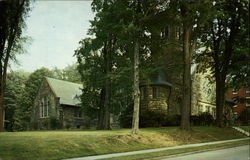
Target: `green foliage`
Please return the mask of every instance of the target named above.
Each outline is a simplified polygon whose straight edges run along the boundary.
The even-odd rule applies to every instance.
[[[20,71],[15,71],[17,72],[10,72],[7,76],[7,82],[6,87],[4,100],[5,100],[6,113],[5,117],[6,121],[5,128],[7,131],[13,131],[16,121],[15,113],[16,111],[20,106],[21,105],[17,102],[20,102],[24,89],[24,84],[25,82],[28,78],[28,73]]]
[[[162,112],[157,112],[151,111],[153,112],[148,111],[144,114],[140,114],[140,127],[159,127],[163,126],[166,119],[166,113]]]
[[[121,114],[120,117],[119,121],[120,119],[120,124],[122,128],[131,128],[132,126],[132,120],[133,116],[132,118],[133,112],[133,104],[129,105],[131,106],[125,108]]]
[[[172,114],[174,115],[168,115],[164,118],[166,118],[164,125],[165,126],[180,126],[181,120],[181,115],[177,114]]]
[[[77,68],[77,64],[71,64],[73,65],[68,65],[68,66],[62,69],[55,68],[50,71],[53,72],[53,77],[55,77],[55,78],[63,80],[72,82],[76,83],[80,83],[81,82],[81,78],[78,72]]]
[[[25,0],[19,1],[11,0],[9,1],[1,1],[0,3],[1,27],[0,25],[1,31],[0,29],[1,39],[1,45],[0,43],[1,48],[0,53],[1,51],[1,60],[5,59],[6,60],[3,64],[7,62],[7,64],[9,60],[16,60],[16,54],[19,54],[25,52],[25,50],[22,45],[28,41],[29,41],[29,37],[23,37],[22,35],[22,31],[24,27],[25,29],[25,20],[28,15],[28,13],[30,10],[30,0]],[[4,66],[3,67],[1,63],[1,67],[4,68]],[[6,44],[8,45],[3,45]]]
[[[132,91],[131,85],[132,83],[132,64],[130,59],[131,43],[128,39],[124,39],[125,33],[127,30],[128,21],[132,19],[127,13],[132,11],[126,6],[128,2],[120,1],[111,2],[107,1],[102,2],[100,1],[94,1],[92,4],[93,9],[97,11],[96,16],[92,22],[91,20],[91,27],[89,30],[89,35],[95,35],[94,39],[87,38],[80,41],[80,48],[74,53],[77,57],[79,66],[78,69],[85,87],[83,90],[82,99],[82,103],[83,109],[87,115],[97,117],[97,115],[102,116],[104,112],[101,110],[105,108],[104,103],[108,102],[109,112],[113,113],[117,115],[127,106],[131,103]],[[105,98],[109,95],[109,99]],[[107,85],[108,82],[112,85]],[[127,16],[127,19],[123,16]]]
[[[247,21],[249,17],[248,7],[250,6],[248,1],[221,1],[217,2],[214,2],[213,7],[207,16],[207,25],[203,27],[200,46],[204,47],[202,51],[195,56],[196,62],[199,62],[198,72],[205,72],[211,68],[214,78],[216,74],[225,74],[227,84],[227,87],[238,87],[247,84],[247,80],[249,67],[247,67],[249,55],[248,56],[249,48],[248,46],[249,42],[249,35],[248,37],[249,29]]]
[[[196,126],[209,126],[214,125],[214,121],[215,121],[212,115],[208,112],[203,112],[205,113],[201,113],[197,116],[191,116],[191,123]]]
[[[50,129],[52,129],[53,130],[62,128],[62,125],[58,118],[55,116],[50,116],[49,119],[49,123]]]
[[[80,47],[76,50],[75,54],[78,60],[78,69],[85,87],[82,96],[82,105],[86,113],[91,116],[97,116],[97,113],[102,107],[105,95],[105,80],[110,79],[112,86],[111,100],[110,104],[112,113],[126,112],[127,108],[132,104],[132,90],[133,58],[133,51],[135,39],[140,40],[140,82],[148,82],[154,73],[158,73],[159,69],[164,68],[168,73],[169,79],[181,84],[182,60],[182,56],[180,50],[180,40],[172,38],[170,40],[168,35],[162,36],[169,28],[169,21],[164,21],[167,19],[173,21],[173,28],[176,27],[177,22],[167,14],[174,15],[176,10],[172,9],[167,10],[170,5],[162,1],[134,1],[123,1],[119,0],[113,1],[108,0],[104,1],[97,0],[92,2],[92,9],[97,12],[93,21],[91,21],[91,27],[88,34],[95,38],[87,38],[80,41]],[[106,61],[105,54],[105,45],[113,42],[107,53],[110,57],[111,63],[111,70],[107,75],[105,68]],[[171,3],[172,7],[176,6]]]
[[[7,72],[9,65],[9,61],[12,60],[16,61],[16,54],[19,53],[23,53],[24,49],[22,43],[23,43],[28,39],[24,37],[22,37],[22,29],[24,28],[25,24],[25,19],[27,16],[27,14],[30,9],[30,2],[29,0],[25,0],[19,1],[11,0],[9,1],[0,1],[0,56],[0,109],[0,131],[4,131],[4,109],[5,111],[4,102],[4,95],[6,87],[7,73]]]
[[[48,130],[49,128],[50,123],[50,119],[44,119],[41,121],[43,128],[42,129]]]
[[[67,123],[65,126],[66,129],[70,129],[71,127],[70,123]]]

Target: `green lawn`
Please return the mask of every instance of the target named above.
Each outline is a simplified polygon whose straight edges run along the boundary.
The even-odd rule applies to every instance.
[[[231,128],[201,127],[194,127],[191,132],[180,131],[177,127],[169,127],[165,128],[153,128],[141,129],[140,135],[130,135],[130,129],[120,129],[109,131],[45,131],[23,132],[8,132],[0,133],[0,160],[11,159],[42,159],[44,160],[68,158],[102,154],[128,151],[145,149],[162,147],[179,145],[184,144],[195,143],[231,139],[246,137]]]

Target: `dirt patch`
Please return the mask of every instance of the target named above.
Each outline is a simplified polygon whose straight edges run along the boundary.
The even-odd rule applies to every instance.
[[[175,141],[171,136],[164,134],[142,134],[136,135],[128,134],[126,135],[119,135],[112,138],[115,139],[115,140],[121,142],[119,143],[128,144],[134,142],[140,143],[142,144],[158,146],[160,147],[165,146],[171,146],[179,144],[179,141]]]

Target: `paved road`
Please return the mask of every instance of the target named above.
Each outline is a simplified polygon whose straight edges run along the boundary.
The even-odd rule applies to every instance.
[[[249,149],[249,145],[245,145],[245,146],[236,147],[232,148],[224,149],[213,151],[204,152],[200,153],[193,154],[182,156],[169,158],[163,159],[161,160],[250,160]]]

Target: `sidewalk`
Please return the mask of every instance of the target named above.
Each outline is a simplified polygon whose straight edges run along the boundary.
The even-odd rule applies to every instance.
[[[232,142],[236,141],[250,139],[248,138],[243,138],[239,139],[227,140],[222,141],[208,142],[204,143],[192,144],[183,145],[170,147],[159,148],[153,149],[142,150],[136,151],[127,152],[117,153],[101,155],[94,156],[82,157],[77,158],[65,159],[66,160],[95,160],[99,159],[110,158],[124,156],[140,154],[154,152],[163,151],[173,149],[178,149],[190,147],[197,147],[207,145],[223,143],[228,142]]]
[[[249,137],[250,135],[250,133],[238,127],[232,127],[232,128],[245,135]]]

